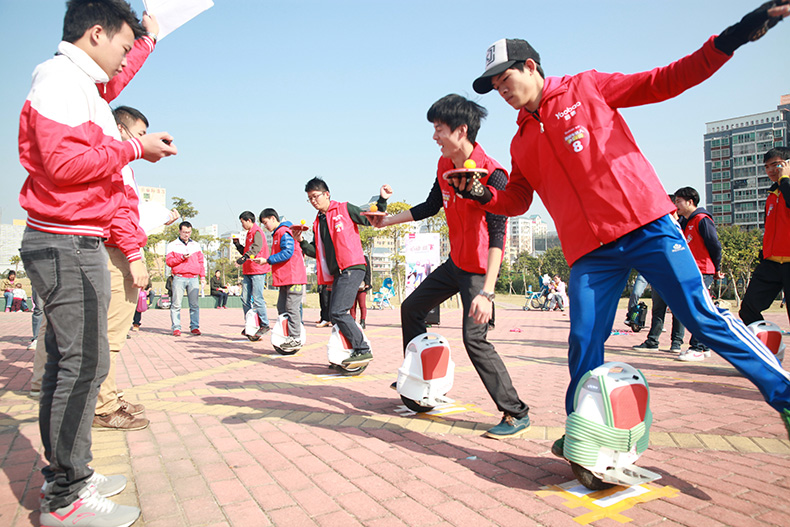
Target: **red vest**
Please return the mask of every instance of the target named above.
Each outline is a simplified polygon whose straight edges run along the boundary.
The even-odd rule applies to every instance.
[[[684,228],[684,235],[697,265],[702,274],[714,274],[716,271],[715,267],[703,239],[699,234],[698,230],[699,224],[703,218],[713,219],[707,214],[703,213],[698,213],[687,222]]]
[[[244,253],[246,254],[253,244],[255,235],[256,232],[260,232],[263,240],[263,245],[261,251],[254,257],[261,257],[266,258],[269,256],[269,252],[264,233],[258,225],[253,224],[252,228],[247,233],[245,242]],[[271,268],[269,264],[259,264],[250,259],[243,263],[242,270],[244,275],[255,275],[270,273]]]
[[[488,227],[485,212],[479,204],[473,200],[458,198],[447,182],[442,176],[447,171],[455,168],[451,160],[443,157],[438,162],[437,176],[441,191],[448,227],[451,251],[450,255],[455,265],[467,272],[479,274],[486,274],[489,245]],[[497,161],[487,156],[481,146],[476,143],[470,158],[475,161],[477,167],[487,169],[489,175],[496,169],[504,170]],[[489,180],[487,176],[480,180],[484,184]]]
[[[790,257],[790,211],[779,189],[774,190],[776,191],[770,192],[766,200],[765,211],[765,228],[763,240],[763,254],[764,258],[786,258]]]
[[[307,281],[303,255],[299,244],[294,241],[294,251],[291,258],[283,262],[277,263],[271,265],[272,275],[272,282],[275,287],[286,286],[297,284],[306,284]],[[271,255],[281,251],[280,245],[283,235],[290,232],[289,226],[280,224],[273,232],[273,237]]]
[[[347,202],[340,203],[332,200],[326,213],[330,237],[334,245],[338,266],[341,271],[354,265],[365,264],[364,256],[359,235],[357,224],[352,221],[348,212]],[[319,242],[316,239],[317,261],[318,284],[328,284],[333,282],[333,277],[324,275],[320,260],[322,255],[318,254]],[[312,227],[316,237],[320,237],[319,218],[317,214]]]

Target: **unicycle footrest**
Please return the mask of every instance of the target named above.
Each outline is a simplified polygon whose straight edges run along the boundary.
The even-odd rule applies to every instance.
[[[604,472],[596,475],[604,482],[629,487],[649,483],[661,478],[661,475],[644,468],[639,467],[635,465],[631,465],[623,467],[611,468]]]

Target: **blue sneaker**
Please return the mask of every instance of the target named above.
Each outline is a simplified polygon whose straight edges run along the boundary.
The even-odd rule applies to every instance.
[[[530,421],[528,415],[518,419],[508,414],[504,414],[502,419],[499,424],[490,429],[484,433],[484,436],[496,439],[503,439],[516,438],[524,434],[530,426]]]

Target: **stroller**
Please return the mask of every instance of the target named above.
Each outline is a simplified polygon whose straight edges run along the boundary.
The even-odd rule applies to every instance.
[[[392,278],[389,277],[384,279],[381,289],[373,294],[372,308],[382,310],[386,307],[393,309],[394,308],[389,299],[395,297]]]

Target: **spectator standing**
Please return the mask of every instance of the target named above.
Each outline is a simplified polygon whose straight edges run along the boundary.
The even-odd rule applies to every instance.
[[[764,156],[764,166],[767,175],[772,182],[765,205],[765,225],[760,262],[752,275],[738,315],[746,325],[763,319],[762,312],[770,306],[780,291],[784,292],[782,303],[784,304],[790,320],[790,303],[785,302],[790,289],[790,147],[778,147],[768,151]]]
[[[126,164],[141,157],[153,162],[177,152],[170,135],[162,132],[122,143],[108,104],[131,80],[154,47],[157,35],[145,33],[155,28],[155,19],[144,14],[142,27],[127,2],[120,0],[68,1],[62,36],[57,55],[37,67],[20,120],[19,149],[21,163],[28,174],[18,201],[28,214],[20,255],[34,288],[42,300],[47,321],[46,344],[47,362],[43,379],[39,412],[39,426],[47,464],[42,471],[46,480],[42,489],[40,524],[45,527],[65,525],[60,519],[68,515],[88,526],[112,527],[132,524],[140,514],[139,508],[119,505],[105,499],[126,487],[124,476],[102,476],[91,469],[91,426],[98,390],[109,369],[109,348],[107,336],[107,312],[110,295],[110,281],[103,239],[117,210],[126,206],[121,171]]]
[[[721,245],[719,241],[716,228],[711,216],[704,208],[698,206],[699,202],[699,194],[693,187],[682,187],[675,192],[675,202],[685,237],[695,261],[702,275],[706,293],[709,298],[709,289],[714,280],[723,278],[720,268],[721,260]],[[692,334],[689,343],[689,348],[678,355],[677,360],[684,361],[701,361],[710,356],[710,348],[699,340],[696,335]]]
[[[205,284],[205,268],[204,257],[199,244],[191,239],[192,227],[191,223],[187,221],[182,221],[179,226],[179,235],[177,239],[168,243],[166,250],[166,263],[171,269],[173,280],[170,312],[171,316],[171,328],[175,337],[181,336],[181,308],[182,298],[185,292],[188,298],[191,334],[202,335],[199,326],[199,288]]]

